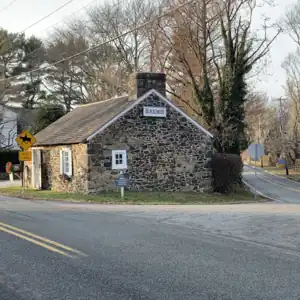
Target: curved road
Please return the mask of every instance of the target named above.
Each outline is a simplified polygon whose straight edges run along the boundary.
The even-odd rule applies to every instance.
[[[294,182],[293,181],[270,174],[259,168],[251,167],[244,165],[244,170],[243,175],[244,181],[254,188],[259,192],[271,198],[275,199],[279,202],[293,203],[300,204],[300,183]]]
[[[226,300],[298,300],[300,293],[299,279],[300,275],[300,206],[293,204],[277,204],[218,205],[146,206],[82,204],[25,200],[0,196],[0,300],[7,300]]]

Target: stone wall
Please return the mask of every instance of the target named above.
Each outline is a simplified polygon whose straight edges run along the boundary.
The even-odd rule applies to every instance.
[[[66,146],[38,147],[41,149],[42,165],[42,188],[60,192],[66,192],[87,193],[87,184],[88,162],[86,151],[87,151],[87,144],[76,144],[74,145]],[[73,175],[70,181],[65,180],[64,181],[60,175],[60,151],[64,148],[72,148],[72,159]]]
[[[111,170],[111,150],[127,150],[128,166],[128,171],[130,179],[130,185],[128,189],[137,191],[144,190],[173,191],[198,191],[209,184],[211,176],[210,171],[205,167],[212,153],[212,139],[200,130],[183,116],[155,95],[151,95],[141,103],[94,138],[88,145],[88,151],[90,171],[88,179],[88,190],[95,193],[101,191],[115,189],[114,181],[119,172]],[[167,106],[167,118],[143,117],[143,105],[150,106]]]

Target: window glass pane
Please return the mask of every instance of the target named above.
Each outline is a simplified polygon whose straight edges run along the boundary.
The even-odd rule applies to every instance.
[[[122,158],[123,155],[119,153],[120,154],[116,154],[115,157],[115,161],[117,165],[124,163],[123,162],[123,156]]]
[[[64,151],[63,154],[64,160],[67,161],[69,160],[69,157],[68,152]]]
[[[69,165],[69,153],[67,151],[63,151],[63,171],[65,174],[69,173],[70,170]]]

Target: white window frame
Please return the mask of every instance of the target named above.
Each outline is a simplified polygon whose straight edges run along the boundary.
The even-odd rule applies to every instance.
[[[60,152],[60,174],[62,175],[64,174],[70,177],[73,175],[72,157],[72,150],[70,149],[62,149]],[[67,157],[67,162],[66,160]]]
[[[123,170],[127,169],[127,151],[125,150],[112,150],[112,169],[117,170]],[[119,163],[118,161],[120,154],[122,157],[122,163]]]

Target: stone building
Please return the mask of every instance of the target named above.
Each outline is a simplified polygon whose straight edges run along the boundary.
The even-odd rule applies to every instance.
[[[32,184],[34,188],[49,189],[56,191],[94,193],[116,189],[115,180],[120,171],[128,173],[129,179],[128,189],[137,191],[146,190],[173,191],[196,191],[206,186],[210,180],[211,174],[206,165],[212,153],[212,135],[206,130],[166,98],[166,78],[164,73],[136,73],[130,80],[128,96],[120,97],[81,106],[73,110],[40,132],[36,136],[37,141],[32,149],[33,153],[32,170]]]

